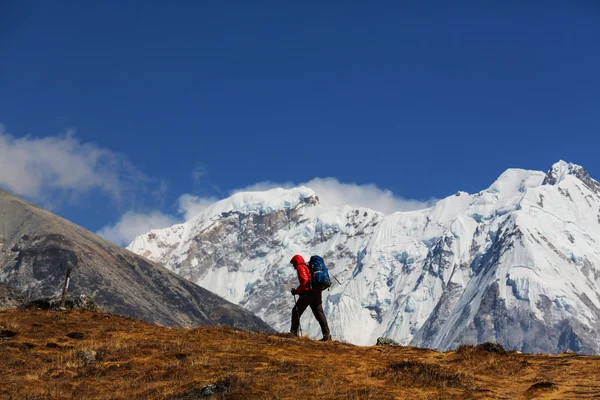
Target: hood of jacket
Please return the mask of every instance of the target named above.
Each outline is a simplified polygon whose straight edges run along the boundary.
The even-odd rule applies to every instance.
[[[290,263],[296,268],[299,266],[297,265],[305,264],[305,262],[304,258],[300,255],[296,255],[291,259]]]

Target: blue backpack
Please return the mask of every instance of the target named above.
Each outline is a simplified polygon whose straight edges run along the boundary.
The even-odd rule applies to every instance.
[[[323,259],[319,256],[312,256],[307,264],[311,273],[311,280],[308,286],[312,289],[323,290],[328,289],[331,285],[331,283],[329,275],[328,270]]]

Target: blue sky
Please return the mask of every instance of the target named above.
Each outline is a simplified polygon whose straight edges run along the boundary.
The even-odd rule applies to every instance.
[[[600,4],[594,1],[560,1],[300,2],[100,2],[0,1],[0,121],[4,126],[0,138],[0,184],[39,203],[95,232],[112,225],[111,239],[124,242],[135,232],[176,221],[212,200],[226,197],[233,191],[267,181],[296,184],[309,182],[338,194],[356,194],[356,202],[398,209],[415,205],[405,199],[426,200],[448,196],[459,190],[476,192],[489,186],[506,168],[547,169],[560,158],[585,166],[595,178],[600,177],[600,50]]]

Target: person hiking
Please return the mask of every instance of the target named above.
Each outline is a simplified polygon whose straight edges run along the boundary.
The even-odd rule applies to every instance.
[[[326,317],[322,305],[322,291],[317,289],[310,288],[311,274],[309,268],[306,264],[304,258],[300,255],[295,255],[290,262],[296,270],[300,284],[297,288],[291,288],[292,295],[300,295],[292,311],[291,332],[293,336],[298,336],[298,331],[300,324],[300,317],[309,305],[322,330],[323,337],[320,341],[328,341],[332,340]]]

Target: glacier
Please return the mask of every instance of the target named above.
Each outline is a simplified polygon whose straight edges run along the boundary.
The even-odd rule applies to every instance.
[[[136,238],[127,249],[163,265],[183,277],[249,310],[280,331],[289,331],[293,299],[289,291],[298,282],[289,261],[294,254],[323,256],[337,281],[324,295],[324,307],[334,339],[361,345],[371,345],[382,335],[404,344],[446,350],[459,345],[495,341],[510,349],[531,352],[557,353],[569,350],[587,354],[600,354],[600,186],[583,167],[560,160],[546,172],[509,168],[487,189],[475,194],[459,192],[441,200],[429,208],[386,215],[371,209],[350,207],[325,207],[320,203],[318,194],[308,187],[239,193],[216,203],[189,221],[166,229],[154,230]],[[303,331],[313,338],[319,337],[320,328],[308,311],[302,318]]]

